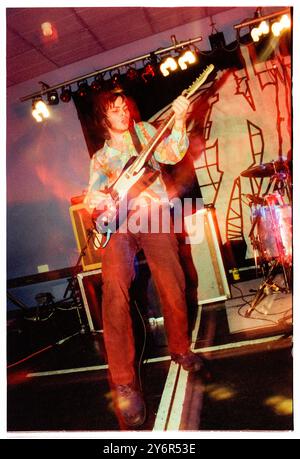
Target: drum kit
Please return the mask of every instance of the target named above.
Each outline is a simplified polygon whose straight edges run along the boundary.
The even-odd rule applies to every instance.
[[[247,169],[241,173],[241,177],[247,177],[251,179],[258,179],[269,178],[269,182],[265,191],[260,197],[259,193],[248,194],[246,195],[249,201],[251,224],[251,228],[249,236],[254,252],[254,256],[256,268],[260,265],[263,275],[263,281],[258,290],[246,313],[247,318],[255,310],[256,306],[267,294],[282,291],[287,293],[291,291],[292,255],[292,200],[291,169],[289,161],[279,160],[264,164],[255,165]],[[284,286],[280,286],[274,282],[274,277],[279,270],[283,273]]]

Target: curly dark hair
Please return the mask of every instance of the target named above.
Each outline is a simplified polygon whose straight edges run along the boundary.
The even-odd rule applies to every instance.
[[[128,107],[130,114],[131,123],[134,121],[140,121],[139,113],[136,105],[134,101],[129,97],[123,93],[119,92],[111,91],[102,91],[95,97],[94,102],[94,108],[93,110],[96,123],[101,131],[103,139],[109,139],[109,132],[107,128],[107,118],[106,114],[108,109],[113,105],[117,98],[121,97],[123,101],[125,101]]]

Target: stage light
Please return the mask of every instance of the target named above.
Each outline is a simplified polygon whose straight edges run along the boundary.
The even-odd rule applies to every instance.
[[[45,37],[51,37],[53,35],[53,31],[52,24],[49,22],[45,22],[41,24],[41,26],[42,32]]]
[[[268,22],[264,20],[264,21],[261,22],[258,27],[255,27],[251,29],[251,36],[254,42],[258,42],[260,38],[262,35],[266,35],[269,33],[270,29]]]
[[[238,38],[240,29],[245,27],[249,27],[249,32],[254,42],[258,42],[261,36],[269,34],[271,28],[273,36],[278,37],[281,35],[282,31],[285,31],[291,27],[291,20],[289,12],[291,8],[287,8],[279,12],[272,13],[262,16],[262,7],[258,7],[254,15],[254,19],[248,19],[241,23],[234,26],[234,27],[238,32]]]
[[[264,20],[264,21],[261,22],[258,28],[258,29],[260,33],[261,34],[265,35],[269,33],[270,29],[268,22]]]
[[[128,80],[133,81],[138,80],[139,76],[139,75],[138,71],[134,68],[133,67],[129,67],[126,73],[126,76]]]
[[[34,106],[32,110],[32,115],[35,119],[38,122],[42,122],[43,120],[42,116],[41,116],[37,110],[36,108],[35,110]]]
[[[48,118],[50,115],[50,113],[46,104],[45,104],[41,99],[36,102],[35,107],[38,111],[44,118]]]
[[[102,80],[100,75],[97,75],[93,81],[92,82],[90,86],[93,91],[96,92],[100,91],[102,87]]]
[[[86,97],[88,92],[89,88],[88,84],[86,80],[84,80],[78,83],[78,88],[77,93],[79,97]]]
[[[148,63],[144,68],[142,74],[142,78],[145,83],[148,83],[155,75],[155,67],[150,63]]]
[[[41,100],[43,99],[36,99],[32,101],[32,115],[36,120],[38,122],[42,122],[42,121],[50,116],[50,114],[46,104]]]
[[[144,67],[141,75],[144,82],[145,83],[147,83],[153,79],[157,73],[158,63],[158,59],[154,52],[152,52],[151,54],[150,52],[150,57],[143,62]]]
[[[291,22],[290,17],[286,14],[282,16],[280,20],[280,23],[284,29],[287,29],[291,27]]]
[[[252,39],[254,42],[258,42],[260,37],[260,32],[258,27],[256,27],[251,30],[251,35]]]
[[[224,48],[226,44],[225,42],[225,38],[223,32],[220,32],[216,31],[216,33],[211,33],[213,34],[209,35],[209,40],[211,47],[212,50],[215,50]],[[214,30],[216,30],[215,27]]]
[[[110,83],[114,92],[123,92],[123,88],[121,84],[120,78],[120,74],[118,71],[114,73],[109,74],[111,75]]]
[[[56,90],[54,90],[47,93],[47,100],[49,105],[57,105],[59,102],[59,98],[58,94]]]
[[[170,73],[170,71],[175,71],[178,67],[176,60],[172,57],[168,57],[162,62],[160,66],[160,70],[163,75],[164,76],[168,76]]]
[[[194,54],[191,50],[187,50],[179,57],[178,61],[179,67],[180,65],[181,70],[186,70],[188,67],[187,63],[188,64],[190,65],[196,62],[197,59],[195,53]]]
[[[68,102],[75,93],[79,97],[85,97],[93,91],[113,89],[115,92],[124,90],[122,87],[126,80],[134,81],[138,81],[142,78],[143,82],[147,83],[157,76],[159,76],[159,66],[162,61],[162,57],[168,57],[161,67],[162,72],[166,77],[171,71],[175,71],[178,67],[177,62],[179,52],[196,42],[201,41],[202,37],[195,38],[181,42],[177,42],[176,37],[172,36],[173,44],[164,48],[160,48],[127,61],[92,72],[67,81],[62,82],[51,87],[46,83],[39,81],[42,86],[41,91],[32,93],[20,98],[20,102],[31,101],[39,97],[44,97],[48,99],[48,104],[53,105],[59,103],[59,99],[63,102]],[[57,32],[54,24],[46,22],[40,26],[44,32],[43,41],[47,42],[57,37]],[[193,61],[193,58],[187,56],[185,64]],[[120,75],[120,69],[125,69],[126,74]],[[77,84],[77,88],[73,89],[69,86]],[[138,61],[143,65],[135,66]],[[111,74],[113,70],[117,71],[117,74]],[[111,78],[106,78],[109,71]],[[87,83],[91,81],[91,88]],[[175,57],[171,57],[173,53]],[[184,68],[185,65],[181,64]]]
[[[53,89],[54,90],[48,90],[50,91],[46,93],[48,106],[49,105],[56,105],[59,103],[59,99],[57,91]],[[40,83],[42,87],[42,91],[46,91],[51,88],[50,87],[48,84],[42,81],[39,81],[39,85]]]
[[[286,14],[282,16],[279,21],[273,23],[271,28],[272,32],[275,37],[279,37],[281,35],[282,31],[289,29],[291,26],[291,24],[290,17]]]
[[[69,102],[71,99],[72,94],[71,89],[70,87],[66,88],[67,87],[63,87],[60,96],[60,100],[65,103]]]
[[[271,28],[272,32],[275,37],[279,37],[281,33],[282,27],[280,23],[278,22],[276,22],[272,24]]]

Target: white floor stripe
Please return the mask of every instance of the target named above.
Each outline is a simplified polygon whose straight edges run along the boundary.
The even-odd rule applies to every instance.
[[[27,374],[26,377],[36,377],[47,376],[65,374],[82,372],[93,371],[103,370],[108,368],[108,365],[101,365],[97,366],[85,367],[66,369],[49,371],[30,373]]]
[[[179,373],[178,381],[175,389],[175,393],[172,406],[169,420],[165,430],[179,430],[182,414],[185,397],[188,380],[188,372],[180,368]],[[199,330],[201,320],[202,306],[199,306],[195,323],[192,334],[192,338],[191,349],[194,350],[195,345]]]
[[[208,353],[215,352],[221,350],[232,349],[241,347],[249,345],[254,345],[269,342],[275,341],[279,340],[285,336],[284,334],[280,334],[282,335],[273,336],[264,338],[249,340],[242,341],[220,345],[203,348],[196,349],[193,351],[197,353],[199,352],[203,353],[210,352]]]
[[[86,367],[73,368],[69,369],[56,370],[40,372],[30,373],[27,374],[26,377],[33,377],[48,376],[62,374],[74,373],[79,372],[96,371],[101,370],[108,369],[108,364],[103,364],[105,365],[101,365]],[[172,358],[169,356],[161,356],[163,357],[150,358],[143,361],[144,364],[160,362],[169,360]]]
[[[212,346],[203,348],[195,349],[194,350],[195,353],[201,352],[202,353],[212,353],[221,350],[232,349],[241,347],[249,345],[253,345],[265,343],[279,340],[285,336],[284,334],[265,338],[229,343],[222,345]],[[58,370],[39,372],[33,373],[29,373],[25,376],[28,377],[47,376],[80,372],[95,371],[107,369],[109,367],[106,365],[97,365],[99,366],[84,367]],[[147,359],[144,362],[145,364],[154,363],[170,360],[170,356],[162,356],[164,357],[159,357]]]
[[[194,349],[200,327],[201,316],[202,312],[202,307],[200,304],[198,307],[197,316],[195,322],[194,328],[192,332],[192,340],[191,349]]]
[[[187,383],[188,372],[185,371],[172,361],[169,371],[159,406],[153,430],[178,430],[180,424],[185,395]],[[202,307],[200,305],[198,308],[195,324],[192,335],[192,348],[194,347],[200,324]],[[175,374],[175,364],[177,369]]]
[[[169,420],[164,430],[172,431],[173,430],[179,430],[183,408],[184,403],[187,384],[188,378],[188,372],[184,370],[180,366],[178,380],[175,389],[175,393],[171,409]]]
[[[152,430],[157,430],[161,431],[165,430],[169,418],[170,408],[172,405],[172,401],[175,387],[176,387],[178,375],[180,369],[179,365],[172,361],[169,370],[164,388],[156,417],[154,426]]]

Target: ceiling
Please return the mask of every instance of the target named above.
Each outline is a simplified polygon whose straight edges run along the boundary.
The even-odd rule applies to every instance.
[[[11,86],[36,77],[40,75],[112,49],[181,25],[190,22],[208,17],[232,8],[233,7],[176,7],[172,8],[138,7],[104,7],[100,8],[90,7],[81,7],[65,8],[7,8],[7,85]],[[54,32],[51,38],[45,38],[40,27],[43,22],[50,22],[54,27]]]

